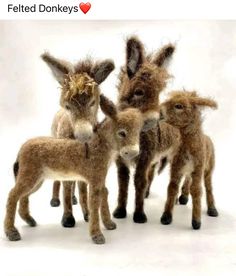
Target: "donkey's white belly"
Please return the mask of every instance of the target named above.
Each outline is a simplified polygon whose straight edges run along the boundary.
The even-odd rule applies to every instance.
[[[82,181],[87,182],[87,181],[82,175],[74,173],[75,172],[66,172],[66,173],[59,171],[53,170],[49,168],[45,168],[44,170],[43,177],[45,179],[49,179],[63,181]]]

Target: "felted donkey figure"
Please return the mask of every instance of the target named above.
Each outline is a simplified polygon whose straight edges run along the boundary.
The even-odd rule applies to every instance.
[[[61,139],[50,137],[40,137],[28,140],[20,149],[14,168],[16,178],[16,182],[14,188],[10,192],[8,197],[4,225],[5,232],[9,240],[15,241],[21,238],[19,233],[14,224],[17,202],[20,201],[19,209],[19,213],[22,219],[30,226],[37,225],[30,213],[29,206],[29,195],[39,189],[45,179],[55,179],[69,181],[75,181],[80,180],[89,184],[89,209],[90,213],[89,226],[91,238],[97,244],[101,244],[106,241],[100,229],[99,220],[99,207],[101,210],[101,216],[104,226],[110,230],[117,228],[115,224],[111,219],[107,200],[108,192],[105,186],[105,179],[110,163],[117,153],[125,159],[131,159],[139,154],[139,136],[144,124],[150,127],[154,127],[156,123],[153,118],[149,119],[136,109],[128,109],[119,112],[114,104],[101,94],[100,99],[100,107],[107,117],[102,123],[97,126],[96,132],[88,143],[89,150],[89,159],[84,152],[84,145],[75,139]],[[66,101],[63,106],[66,106]]]
[[[122,69],[119,78],[119,97],[118,104],[120,111],[130,107],[136,108],[143,112],[150,111],[159,112],[159,95],[166,86],[169,75],[165,67],[165,63],[169,60],[176,48],[170,43],[152,55],[146,55],[144,49],[142,42],[136,37],[132,37],[127,40],[126,51],[126,65]],[[178,147],[180,135],[178,130],[170,125],[165,123],[159,123],[156,129],[141,133],[140,138],[140,153],[133,164],[127,162],[120,156],[117,161],[119,189],[118,200],[118,205],[113,214],[117,218],[122,218],[126,217],[126,209],[128,193],[129,175],[129,168],[131,164],[136,166],[134,179],[135,191],[135,211],[133,217],[134,222],[143,223],[148,221],[143,209],[145,193],[149,190],[154,174],[154,170],[157,163],[161,163],[162,159],[171,158]]]
[[[41,57],[51,69],[54,76],[61,86],[61,95],[60,104],[64,107],[55,116],[52,125],[52,136],[56,138],[61,138],[78,139],[81,143],[85,143],[85,151],[87,148],[87,143],[92,137],[94,129],[97,123],[97,115],[99,103],[99,99],[100,91],[99,86],[109,75],[114,69],[114,64],[112,60],[105,60],[101,62],[96,62],[88,58],[79,62],[74,65],[66,61],[55,58],[48,53],[44,53]],[[87,191],[83,182],[79,182],[78,185],[80,192],[80,200],[85,220],[88,220],[87,195]],[[60,205],[59,193],[60,191],[60,181],[56,180],[53,185],[53,195],[50,204],[55,207]],[[77,200],[74,194],[75,183],[71,186],[69,182],[69,187],[72,191],[72,198],[73,204],[77,204]],[[68,183],[64,183],[65,186]]]
[[[178,192],[178,188],[182,177],[186,177],[183,190],[186,192],[181,195],[182,196],[188,197],[189,191],[192,197],[192,202],[193,206],[192,211],[192,225],[193,229],[200,229],[201,225],[201,182],[203,177],[206,191],[208,211],[207,212],[209,216],[217,216],[218,213],[215,207],[214,198],[212,191],[212,175],[215,161],[214,148],[213,144],[210,138],[203,133],[202,126],[201,110],[206,107],[217,108],[217,103],[209,98],[202,98],[195,92],[184,92],[178,91],[172,93],[169,99],[161,105],[161,111],[166,122],[178,128],[181,135],[181,143],[179,148],[171,163],[170,182],[169,182],[167,199],[164,212],[161,218],[161,224],[170,224],[172,220],[172,214],[175,202]]]

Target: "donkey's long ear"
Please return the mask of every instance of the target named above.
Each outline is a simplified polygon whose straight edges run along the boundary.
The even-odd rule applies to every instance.
[[[45,52],[45,53],[41,55],[41,58],[45,61],[52,71],[53,74],[57,81],[62,85],[64,81],[65,77],[68,73],[73,72],[73,68],[71,64],[65,61],[57,59],[49,54],[50,53]]]
[[[127,40],[126,51],[126,67],[127,73],[129,78],[132,78],[135,74],[141,65],[144,61],[144,49],[143,45],[140,40],[136,37],[132,37]]]
[[[198,97],[194,98],[194,96],[190,101],[191,103],[200,107],[209,107],[215,109],[217,109],[218,106],[216,102],[213,100],[209,98],[204,98]]]
[[[96,64],[92,70],[92,73],[93,77],[97,84],[101,84],[109,75],[114,69],[115,67],[114,62],[111,60],[104,60],[104,61],[97,64]]]
[[[100,97],[100,106],[104,114],[109,117],[113,119],[115,119],[117,114],[117,110],[116,107],[113,102],[108,99],[108,98],[101,94]]]
[[[166,45],[157,52],[152,61],[155,64],[159,67],[162,67],[165,63],[169,61],[169,60],[172,56],[175,50],[175,46],[173,44],[170,44]]]

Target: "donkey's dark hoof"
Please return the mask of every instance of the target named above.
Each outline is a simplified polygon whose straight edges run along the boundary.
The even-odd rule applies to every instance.
[[[162,215],[160,220],[163,225],[167,225],[171,224],[172,220],[172,214],[168,212],[164,212]]]
[[[52,198],[50,202],[50,205],[53,207],[58,207],[60,204],[60,200],[56,198]]]
[[[89,220],[89,215],[90,214],[86,213],[82,216],[84,216],[84,219],[87,223]]]
[[[5,232],[7,237],[10,241],[16,241],[21,240],[21,238],[20,234],[16,228],[14,228]]]
[[[65,214],[67,215],[63,215],[62,220],[61,222],[63,227],[70,228],[75,226],[75,220],[72,214]]]
[[[200,229],[201,225],[201,222],[197,221],[194,219],[192,221],[192,227],[195,231],[196,230]]]
[[[73,205],[77,205],[78,203],[78,201],[75,195],[72,197],[72,203]]]
[[[188,201],[188,197],[184,195],[181,195],[179,198],[179,203],[182,205],[186,205]]]
[[[217,209],[213,207],[214,208],[208,208],[207,213],[209,216],[213,217],[217,217],[219,215]]]
[[[124,208],[117,207],[113,213],[113,216],[116,218],[120,219],[121,218],[125,218],[127,215],[126,209]]]
[[[92,236],[92,239],[95,244],[104,244],[105,242],[105,236],[104,238],[103,234],[100,234]]]
[[[30,216],[30,217],[26,219],[26,223],[31,227],[35,227],[37,224],[33,217]]]
[[[135,212],[133,215],[133,221],[136,223],[146,223],[147,221],[147,217],[144,212]]]

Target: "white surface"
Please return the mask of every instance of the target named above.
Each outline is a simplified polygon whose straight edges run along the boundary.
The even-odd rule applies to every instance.
[[[235,76],[236,60],[236,22],[181,21],[137,22],[16,22],[0,22],[0,65],[2,69],[0,76],[0,159],[1,169],[0,202],[0,217],[1,227],[0,250],[1,275],[92,275],[96,274],[131,275],[175,275],[236,275],[236,249],[235,158],[236,80]],[[12,168],[19,147],[28,138],[40,135],[49,135],[52,117],[58,108],[59,98],[58,86],[44,63],[39,59],[39,55],[46,49],[56,56],[73,60],[84,57],[88,53],[98,58],[115,58],[116,70],[102,86],[104,93],[114,100],[117,95],[115,87],[117,74],[125,59],[124,48],[124,38],[131,33],[139,34],[150,51],[170,41],[177,43],[177,51],[170,66],[170,72],[175,76],[170,83],[169,89],[196,89],[202,95],[211,96],[219,102],[219,110],[206,112],[204,126],[206,132],[214,139],[216,150],[216,167],[214,175],[214,191],[217,207],[220,215],[217,219],[206,216],[205,197],[203,201],[202,230],[196,231],[191,230],[191,202],[186,206],[176,206],[172,225],[164,226],[160,224],[159,219],[163,210],[168,179],[168,170],[162,175],[154,180],[150,198],[144,203],[149,223],[142,225],[132,223],[133,199],[133,185],[131,180],[128,210],[129,216],[124,220],[116,220],[118,228],[113,231],[103,230],[107,243],[101,246],[92,244],[88,234],[88,224],[83,222],[80,208],[76,205],[74,212],[77,222],[75,229],[63,229],[60,224],[62,208],[51,208],[49,204],[52,185],[51,181],[47,181],[41,189],[31,197],[31,211],[39,225],[35,228],[29,228],[17,215],[16,224],[23,238],[20,242],[7,242],[2,230],[2,223],[5,213],[5,206],[7,194],[14,183]],[[107,183],[110,193],[110,208],[112,212],[116,204],[117,189],[116,170],[112,166],[108,176]]]

